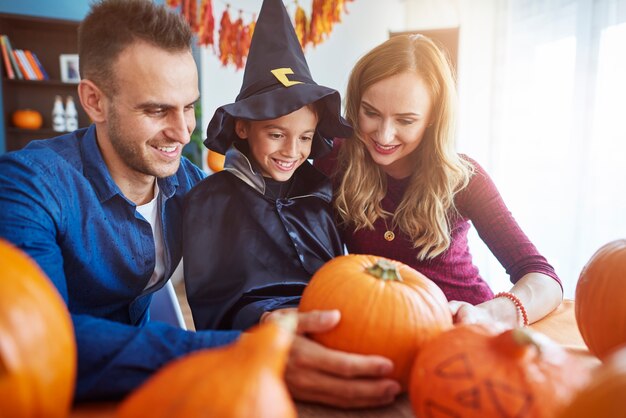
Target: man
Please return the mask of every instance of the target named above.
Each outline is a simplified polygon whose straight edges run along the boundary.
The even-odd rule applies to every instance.
[[[72,316],[78,349],[77,400],[118,398],[131,391],[165,363],[193,351],[229,343],[240,335],[234,331],[191,332],[149,320],[148,309],[153,293],[167,281],[181,258],[182,200],[187,191],[205,175],[180,154],[195,127],[194,104],[199,98],[197,70],[190,50],[191,30],[180,16],[146,0],[104,0],[95,4],[78,29],[81,81],[78,87],[80,102],[93,122],[91,126],[53,139],[31,142],[24,150],[0,156],[0,235],[28,253],[44,270],[64,298]],[[394,382],[380,378],[392,367],[389,360],[330,351],[303,337],[297,337],[286,379],[297,398],[345,406],[365,406],[389,402],[397,390]],[[301,315],[300,332],[320,332],[334,327],[340,318],[335,311]],[[347,393],[345,385],[354,382]]]

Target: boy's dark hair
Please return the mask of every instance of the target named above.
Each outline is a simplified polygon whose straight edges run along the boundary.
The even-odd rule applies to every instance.
[[[177,51],[191,48],[192,32],[188,24],[180,14],[169,10],[165,5],[156,5],[150,0],[100,0],[93,4],[89,13],[81,23],[78,30],[78,45],[80,74],[82,78],[91,80],[107,94],[115,93],[116,89],[113,66],[120,53],[134,42],[141,40],[169,51]]]

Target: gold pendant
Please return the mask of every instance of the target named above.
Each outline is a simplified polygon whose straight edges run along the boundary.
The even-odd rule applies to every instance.
[[[395,235],[393,231],[387,230],[384,234],[384,236],[385,240],[389,241],[393,241],[395,239]]]

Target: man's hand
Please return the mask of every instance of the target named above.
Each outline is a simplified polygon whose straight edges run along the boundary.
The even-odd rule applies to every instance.
[[[291,349],[285,377],[290,392],[296,400],[320,403],[342,408],[372,407],[392,403],[401,388],[397,381],[385,377],[393,370],[393,364],[389,359],[379,356],[354,354],[328,349],[303,335],[327,331],[336,326],[340,319],[340,313],[336,311],[313,311],[298,314],[298,333]]]

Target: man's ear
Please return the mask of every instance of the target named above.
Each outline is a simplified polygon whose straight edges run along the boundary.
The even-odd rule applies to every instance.
[[[247,139],[248,137],[248,129],[249,125],[247,121],[245,120],[240,119],[236,119],[235,124],[235,133],[242,139]]]
[[[106,105],[107,97],[97,85],[90,80],[86,79],[83,79],[79,82],[78,89],[79,98],[83,108],[90,118],[95,123],[101,123],[107,120],[106,111]]]

